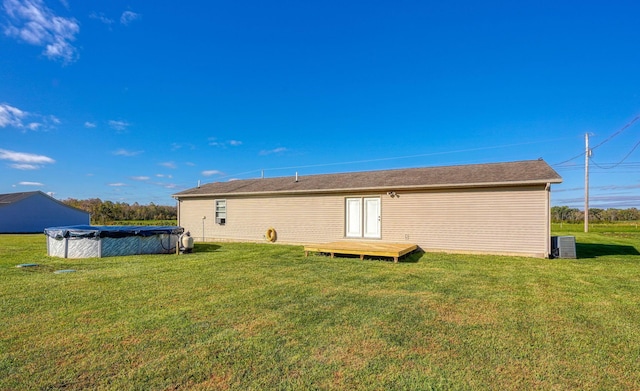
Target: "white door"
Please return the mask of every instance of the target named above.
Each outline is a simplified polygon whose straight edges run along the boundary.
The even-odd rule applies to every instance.
[[[381,224],[380,207],[380,198],[364,198],[364,238],[381,238],[380,231]]]
[[[361,212],[362,208],[361,204],[362,198],[346,198],[346,225],[345,229],[346,233],[346,237],[362,237],[362,225]]]

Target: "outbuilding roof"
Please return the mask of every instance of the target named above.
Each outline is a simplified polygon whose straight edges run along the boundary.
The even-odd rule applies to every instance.
[[[3,207],[11,205],[36,195],[40,195],[47,199],[57,203],[67,208],[76,210],[84,213],[89,214],[89,212],[83,210],[66,204],[41,191],[31,191],[29,192],[20,192],[14,193],[0,194],[0,207]]]
[[[30,192],[23,192],[3,194],[0,194],[0,207],[4,206],[20,201],[36,194],[42,193],[38,191],[32,191]]]
[[[384,190],[481,187],[510,186],[533,184],[560,183],[563,179],[542,159],[535,160],[500,163],[431,167],[400,169],[302,176],[294,176],[227,181],[210,183],[174,194],[173,197],[178,199],[183,198],[209,196],[309,193],[327,193],[369,190]]]

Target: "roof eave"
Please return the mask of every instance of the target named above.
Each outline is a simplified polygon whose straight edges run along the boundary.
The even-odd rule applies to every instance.
[[[446,184],[403,186],[394,186],[390,185],[386,186],[362,187],[348,188],[322,189],[300,190],[258,191],[260,192],[239,192],[217,193],[204,193],[182,194],[178,193],[171,195],[174,199],[178,200],[182,198],[222,197],[233,196],[255,196],[278,195],[324,194],[362,192],[374,191],[403,190],[426,190],[449,189],[479,188],[488,187],[512,187],[519,186],[555,184],[563,182],[561,178],[546,179],[522,181],[486,182],[478,183]]]

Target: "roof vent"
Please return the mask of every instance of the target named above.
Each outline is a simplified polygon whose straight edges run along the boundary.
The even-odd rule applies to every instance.
[[[295,182],[298,182],[298,173],[296,170],[295,177]]]

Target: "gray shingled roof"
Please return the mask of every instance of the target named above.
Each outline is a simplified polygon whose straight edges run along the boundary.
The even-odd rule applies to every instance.
[[[16,203],[30,197],[39,194],[67,208],[77,210],[88,214],[90,213],[81,209],[70,206],[41,191],[31,191],[29,192],[20,192],[14,193],[0,194],[0,207],[5,207],[12,204]]]
[[[295,182],[295,176],[272,178],[240,180],[210,183],[174,194],[175,198],[207,196],[308,193],[334,192],[364,190],[384,190],[473,187],[505,185],[556,183],[562,182],[562,178],[543,160],[532,160],[515,162],[468,165],[416,168],[389,170],[301,176]]]
[[[4,206],[20,201],[33,195],[39,193],[39,191],[33,191],[29,192],[23,192],[3,194],[0,194],[0,207]]]

